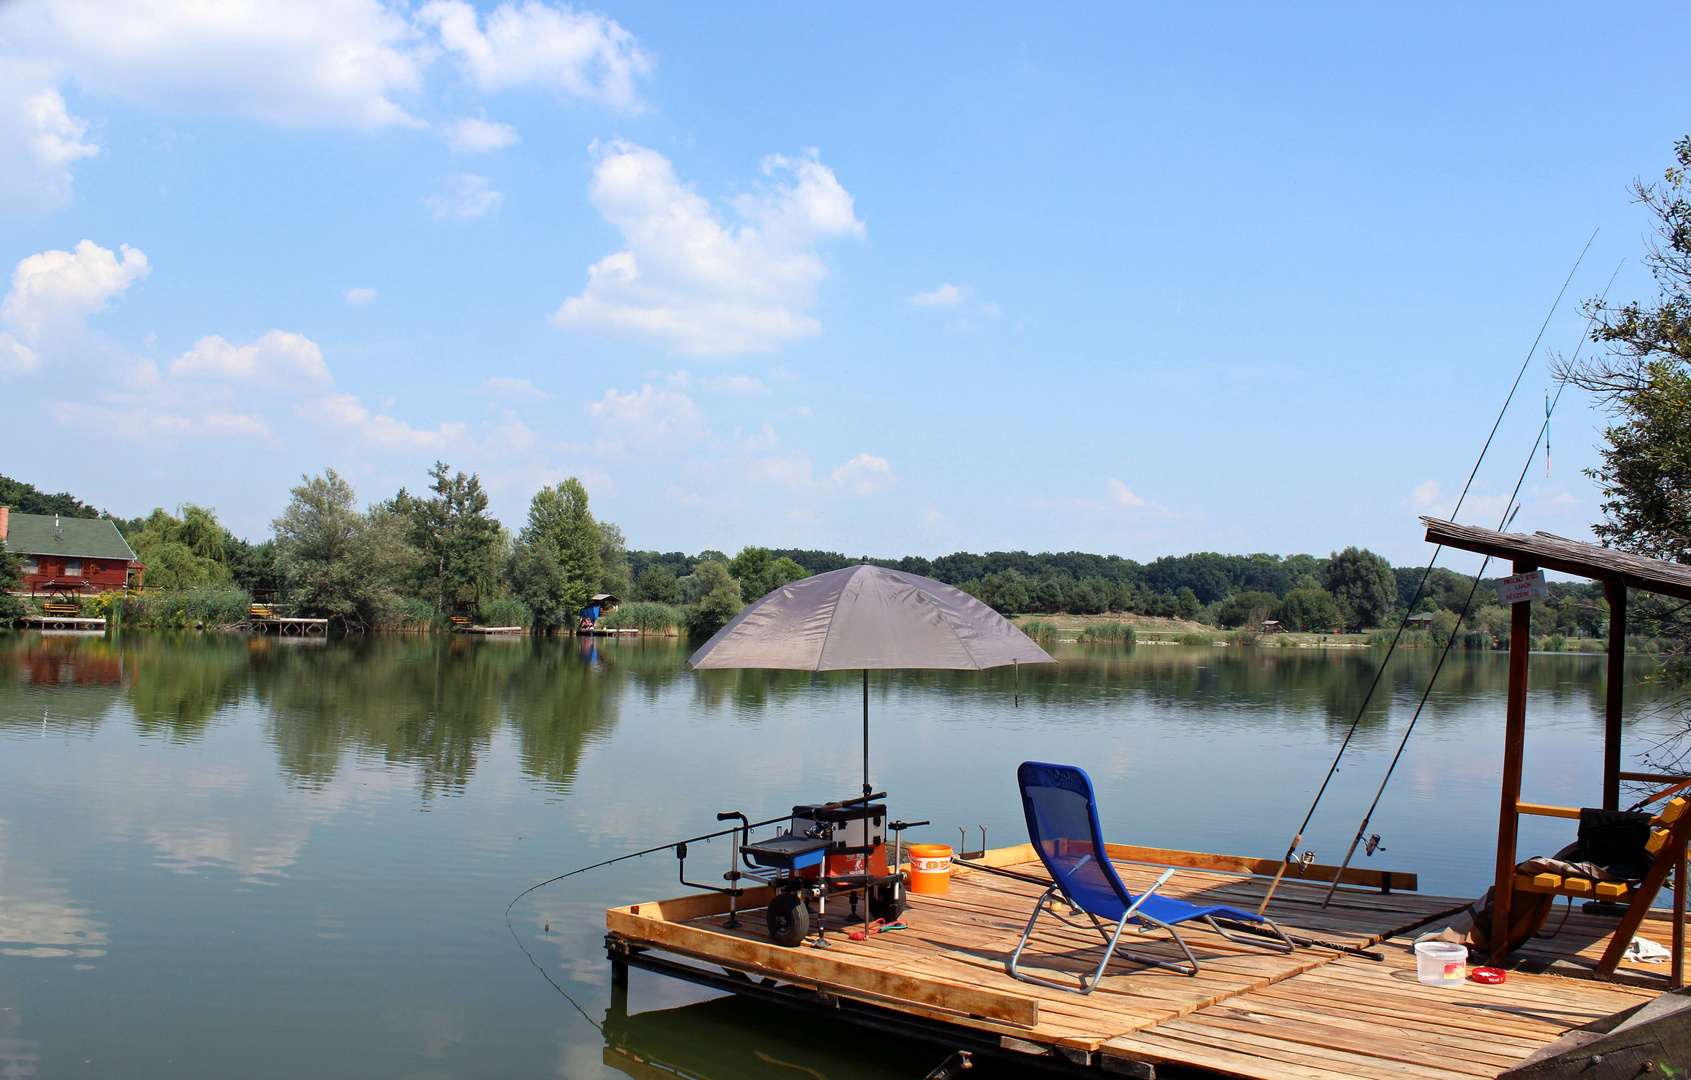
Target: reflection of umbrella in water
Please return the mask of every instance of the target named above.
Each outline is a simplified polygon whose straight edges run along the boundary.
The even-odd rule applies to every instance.
[[[754,668],[823,671],[861,669],[863,673],[863,716],[864,796],[872,793],[869,782],[868,671],[872,669],[924,669],[979,670],[1023,663],[1055,663],[1054,659],[1005,618],[962,590],[931,579],[865,563],[797,581],[773,591],[746,608],[690,657],[694,669]]]

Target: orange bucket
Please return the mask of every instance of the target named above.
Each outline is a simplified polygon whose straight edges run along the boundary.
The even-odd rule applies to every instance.
[[[953,849],[947,845],[913,844],[907,848],[910,864],[908,890],[913,893],[934,895],[948,893]]]

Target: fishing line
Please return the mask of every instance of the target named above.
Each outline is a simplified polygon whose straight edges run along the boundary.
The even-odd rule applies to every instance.
[[[1264,913],[1303,840],[1304,834],[1354,736],[1406,628],[1409,617],[1421,596],[1442,549],[1442,544],[1436,547],[1410,600],[1390,643],[1375,672],[1368,689],[1303,820],[1290,843],[1281,865],[1269,887],[1258,912]],[[1534,354],[1567,289],[1599,231],[1594,230],[1563,283],[1519,369],[1511,388],[1452,511],[1450,520],[1454,521],[1474,481]]]
[[[571,1003],[589,1023],[602,1030],[602,1026],[589,1015],[575,999],[556,982],[535,958],[515,930],[511,917],[515,904],[538,889],[580,874],[624,861],[678,848],[695,843],[754,829],[790,819],[792,815],[788,814],[743,826],[739,825],[712,833],[628,853],[577,868],[544,880],[525,889],[511,900],[504,913],[507,928],[513,939],[529,961],[555,989]]]
[[[1457,626],[1453,628],[1407,728],[1343,861],[1333,879],[1322,904],[1323,909],[1329,904],[1339,883],[1339,878],[1348,866],[1371,821],[1372,816],[1404,752],[1456,639],[1456,631],[1466,617],[1483,576],[1493,557],[1487,555],[1475,577],[1458,619]],[[1567,384],[1562,382],[1553,401],[1548,402],[1545,417],[1507,502],[1499,524],[1499,531],[1505,531],[1523,507],[1517,501],[1540,444],[1547,441],[1551,420],[1563,390]],[[1576,361],[1597,317],[1592,313],[1572,359]],[[1612,275],[1603,293],[1605,299],[1625,260]]]

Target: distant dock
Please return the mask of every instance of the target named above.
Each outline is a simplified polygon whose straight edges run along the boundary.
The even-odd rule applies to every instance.
[[[20,628],[47,630],[68,630],[90,632],[104,632],[107,626],[105,618],[95,618],[58,615],[33,615],[17,618],[16,625]]]
[[[274,634],[280,637],[327,637],[329,620],[322,618],[303,618],[272,616],[250,617],[243,625],[243,629],[262,634]]]

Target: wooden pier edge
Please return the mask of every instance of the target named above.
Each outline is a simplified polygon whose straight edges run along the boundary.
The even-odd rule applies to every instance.
[[[1272,877],[1281,869],[1282,860],[1216,854],[1122,844],[1105,844],[1105,850],[1112,860],[1245,875]],[[1286,880],[1325,883],[1332,882],[1337,874],[1339,884],[1378,889],[1386,893],[1397,891],[1418,892],[1418,876],[1412,873],[1355,868],[1340,869],[1332,865],[1312,864],[1287,874]],[[997,867],[1037,861],[1037,855],[1031,843],[990,850],[970,861]]]

